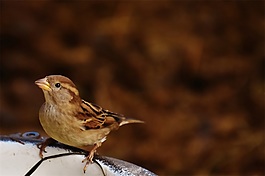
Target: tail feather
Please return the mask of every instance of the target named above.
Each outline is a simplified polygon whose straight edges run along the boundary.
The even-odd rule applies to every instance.
[[[135,123],[144,123],[146,122],[139,120],[135,119],[131,119],[125,118],[127,119],[122,120],[120,124],[118,125],[121,126],[126,124]]]

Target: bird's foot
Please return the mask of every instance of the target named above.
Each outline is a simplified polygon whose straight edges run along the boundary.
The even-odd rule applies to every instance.
[[[37,144],[37,146],[40,150],[39,149],[39,154],[40,158],[43,158],[43,152],[45,152],[46,154],[45,148],[52,143],[56,142],[55,141],[55,140],[51,138],[47,138],[44,142]]]
[[[88,165],[93,163],[94,154],[95,154],[97,148],[101,146],[101,142],[97,143],[96,143],[93,148],[90,152],[89,155],[81,162],[86,162],[86,163],[83,169],[84,173],[85,173],[88,166]]]
[[[86,163],[83,169],[84,173],[85,173],[88,166],[88,165],[93,163],[94,153],[95,155],[96,150],[94,150],[92,149],[89,154],[82,162],[82,163],[86,162]]]

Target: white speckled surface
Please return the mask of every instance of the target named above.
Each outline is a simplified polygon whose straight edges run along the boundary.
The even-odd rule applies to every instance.
[[[151,176],[156,175],[151,172],[145,169],[133,164],[120,160],[108,157],[103,157],[99,156],[95,157],[98,164],[95,162],[89,165],[85,174],[83,172],[84,163],[81,163],[85,156],[81,154],[75,154],[73,155],[63,156],[55,158],[48,159],[42,162],[32,174],[34,176],[60,175],[69,176],[76,175],[74,176],[82,175],[101,176],[105,174],[109,176],[116,175],[147,175]],[[10,176],[17,175],[24,175],[37,163],[41,160],[39,156],[39,150],[36,145],[36,142],[20,141],[24,143],[12,140],[3,140],[1,137],[0,146],[0,175]],[[44,158],[55,155],[66,153],[73,153],[72,151],[58,147],[50,147],[50,146],[46,148],[47,153],[44,153]],[[104,174],[102,171],[103,168]]]

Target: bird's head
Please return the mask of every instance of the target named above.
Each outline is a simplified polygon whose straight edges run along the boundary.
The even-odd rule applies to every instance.
[[[35,82],[36,85],[42,89],[44,93],[45,101],[49,103],[59,105],[57,106],[68,104],[68,103],[81,102],[81,100],[79,96],[79,93],[74,83],[68,78],[64,76],[58,75],[50,75],[36,81]]]

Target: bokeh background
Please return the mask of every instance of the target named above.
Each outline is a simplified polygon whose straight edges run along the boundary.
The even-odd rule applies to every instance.
[[[1,1],[1,74],[0,105],[1,134],[9,134],[18,132],[37,131],[45,135],[38,121],[38,111],[44,100],[42,92],[34,83],[35,80],[51,74],[62,74],[72,79],[78,87],[83,99],[100,105],[107,109],[124,114],[127,116],[144,120],[146,124],[138,124],[125,126],[109,135],[108,139],[98,151],[102,155],[110,156],[128,161],[144,167],[160,175],[264,175],[264,23],[264,1],[215,1],[148,1],[144,2],[100,1],[79,1],[74,3],[57,1]]]

